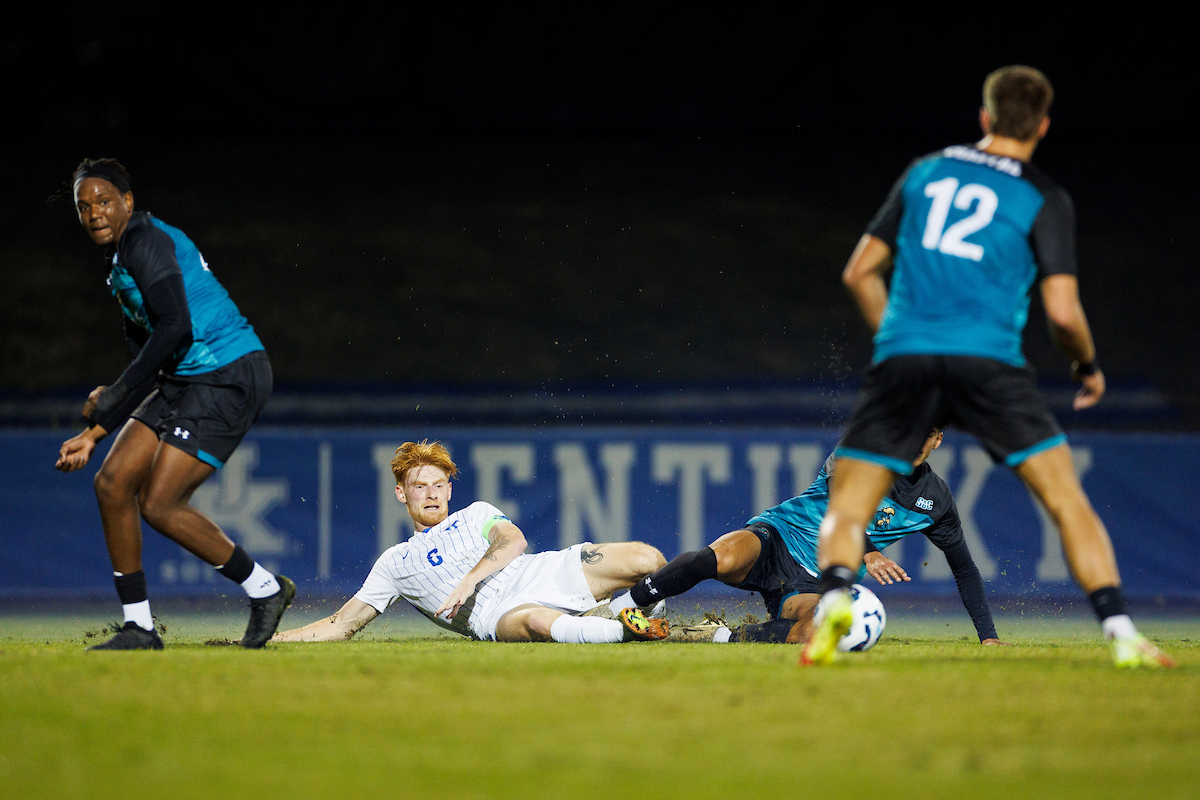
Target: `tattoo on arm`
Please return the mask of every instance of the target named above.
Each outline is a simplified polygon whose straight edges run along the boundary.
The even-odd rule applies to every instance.
[[[485,553],[483,558],[493,562],[497,561],[496,552],[505,547],[511,542],[509,536],[503,533],[498,533]]]
[[[598,545],[594,546],[586,546],[581,549],[581,561],[585,563],[592,564],[600,562],[605,557],[601,551],[604,545]]]

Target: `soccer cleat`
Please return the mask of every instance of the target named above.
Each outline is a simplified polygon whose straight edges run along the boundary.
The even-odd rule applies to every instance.
[[[605,619],[616,619],[616,616],[611,609],[610,601],[604,601],[580,615],[584,617],[599,617]],[[660,600],[652,606],[644,607],[640,609],[649,619],[665,618],[667,614],[666,604],[666,600]]]
[[[1114,664],[1118,668],[1171,668],[1176,666],[1176,662],[1160,650],[1141,634],[1132,637],[1116,638],[1112,639]]]
[[[134,621],[129,621],[120,626],[115,623],[111,626],[116,634],[106,642],[88,648],[88,650],[162,650],[164,645],[157,631],[152,629],[148,631],[140,627]]]
[[[648,619],[640,609],[624,609],[617,616],[617,620],[621,622],[625,629],[624,641],[655,641],[667,638],[669,631],[669,622],[665,619],[660,618]]]
[[[836,659],[838,642],[849,630],[853,622],[852,601],[848,590],[843,589],[828,593],[823,600],[820,617],[816,622],[817,627],[803,647],[799,661],[800,666],[812,666],[832,663]]]
[[[273,636],[284,613],[294,598],[296,590],[295,584],[283,575],[275,575],[276,579],[280,585],[280,590],[269,597],[251,600],[251,609],[249,622],[240,644],[243,648],[254,649],[262,648],[269,639]]]
[[[700,623],[672,628],[667,638],[671,641],[700,642],[712,642],[717,632],[723,629],[728,630],[728,625],[722,618],[706,615],[706,618]]]

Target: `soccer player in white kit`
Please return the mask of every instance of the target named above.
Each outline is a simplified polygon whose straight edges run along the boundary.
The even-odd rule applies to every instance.
[[[472,638],[493,641],[547,641],[593,643],[664,639],[669,631],[666,619],[647,618],[641,609],[623,609],[615,619],[581,615],[667,563],[659,550],[642,542],[598,544],[582,543],[563,550],[524,555],[527,542],[522,532],[495,507],[480,501],[450,515],[448,506],[457,469],[448,452],[438,441],[402,444],[392,462],[398,500],[405,505],[417,529],[408,541],[395,545],[380,556],[360,590],[336,614],[305,626],[276,634],[272,641],[346,641],[401,597],[437,625]]]

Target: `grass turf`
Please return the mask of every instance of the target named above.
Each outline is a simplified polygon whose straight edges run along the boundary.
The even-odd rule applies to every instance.
[[[102,623],[95,615],[9,613],[0,618],[0,798],[253,797],[257,798],[684,797],[822,796],[837,797],[1193,797],[1200,780],[1200,621],[1192,618],[1142,620],[1142,627],[1181,662],[1175,671],[1115,671],[1090,619],[1076,615],[997,615],[998,627],[1013,648],[984,648],[975,643],[960,615],[894,615],[878,647],[825,668],[797,668],[795,646],[662,643],[596,646],[496,645],[441,635],[417,617],[390,614],[352,643],[274,645],[255,653],[205,642],[240,635],[242,612],[200,613],[167,613],[166,652],[86,653]],[[329,610],[299,609],[286,620],[299,625]]]

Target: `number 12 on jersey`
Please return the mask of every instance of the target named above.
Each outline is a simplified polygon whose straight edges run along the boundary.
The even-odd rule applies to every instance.
[[[927,219],[922,241],[923,247],[949,255],[965,258],[978,262],[982,260],[984,253],[983,245],[964,241],[966,237],[982,229],[991,222],[999,203],[996,193],[985,185],[972,183],[960,186],[959,180],[952,176],[927,184],[924,189],[924,195],[933,199]],[[975,204],[975,212],[945,228],[951,206],[962,211],[969,210]]]

